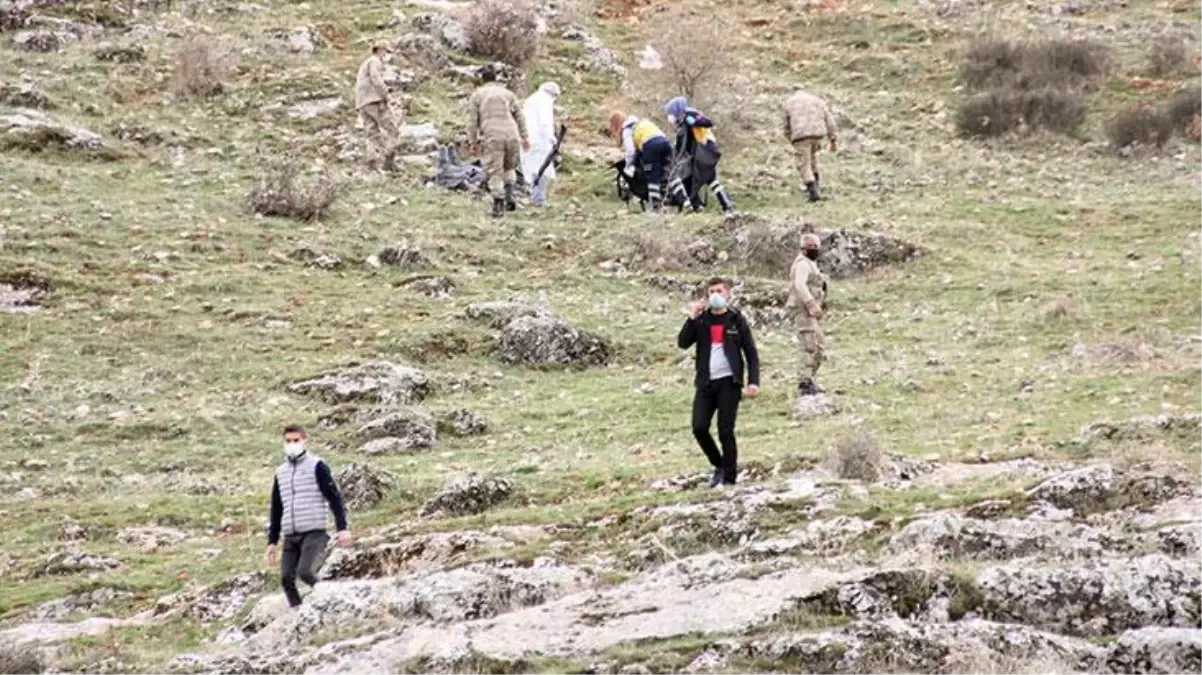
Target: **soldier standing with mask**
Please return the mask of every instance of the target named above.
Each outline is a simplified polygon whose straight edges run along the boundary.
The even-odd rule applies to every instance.
[[[717,277],[710,280],[707,286],[707,297],[693,303],[678,337],[678,346],[683,350],[696,345],[695,366],[695,394],[692,412],[692,427],[694,436],[714,470],[709,486],[736,484],[738,455],[735,429],[738,407],[744,393],[753,400],[759,393],[759,364],[757,348],[750,328],[744,316],[736,309],[729,307],[730,285],[727,280]],[[721,451],[708,430],[716,411],[718,416],[718,431]],[[746,360],[748,386],[743,390],[744,355]]]
[[[318,560],[324,552],[329,539],[326,529],[328,508],[334,515],[339,546],[350,546],[351,538],[343,500],[329,468],[321,458],[308,452],[306,447],[307,435],[300,426],[291,425],[284,428],[284,444],[285,462],[277,468],[272,489],[267,556],[270,565],[275,565],[280,538],[283,533],[283,553],[281,561],[281,583],[290,606],[295,608],[302,603],[296,583],[298,578],[311,587],[317,583]]]
[[[794,320],[801,345],[799,371],[799,394],[803,396],[824,393],[813,381],[824,358],[824,338],[820,323],[823,316],[823,309],[827,288],[827,278],[820,270],[816,262],[821,252],[821,241],[817,235],[808,232],[801,239],[802,250],[793,263],[790,274],[790,295],[787,305],[794,315]]]

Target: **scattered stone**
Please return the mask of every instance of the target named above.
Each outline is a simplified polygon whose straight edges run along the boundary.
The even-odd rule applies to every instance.
[[[1100,441],[1141,441],[1170,436],[1179,436],[1189,439],[1196,439],[1202,426],[1202,413],[1184,413],[1182,414],[1164,414],[1157,416],[1136,417],[1123,422],[1095,422],[1082,429],[1081,436],[1086,443]]]
[[[49,98],[42,87],[32,81],[22,80],[14,84],[8,84],[0,85],[0,103],[15,107],[41,109],[50,109],[54,107]]]
[[[835,398],[828,394],[818,394],[814,395],[797,396],[790,416],[794,419],[803,419],[834,415],[840,413],[840,408]]]
[[[1114,495],[1116,479],[1113,467],[1107,463],[1070,470],[1053,476],[1049,478],[1027,491],[1027,496],[1033,499],[1045,501],[1059,508],[1077,510],[1105,503]]]
[[[394,44],[394,50],[409,63],[417,63],[430,70],[437,71],[446,68],[451,62],[442,49],[439,39],[430,34],[418,33],[409,33],[398,38]]]
[[[179,615],[206,623],[229,620],[239,613],[250,598],[261,593],[266,589],[267,572],[252,572],[238,575],[228,580],[200,590],[173,594],[159,598],[153,611],[156,616]]]
[[[180,543],[187,539],[186,533],[172,528],[164,527],[137,527],[123,529],[118,532],[117,537],[118,541],[136,547],[143,553],[152,553],[160,549]]]
[[[484,65],[491,65],[497,76],[497,80],[516,92],[524,89],[526,78],[524,71],[511,65],[498,61],[491,64],[468,65],[464,66],[450,65],[442,71],[443,75],[467,84],[474,84],[480,82],[480,72]]]
[[[1195,561],[1173,559],[1161,554],[1153,554],[1129,559],[1105,559],[1078,567],[1044,568],[1021,562],[990,568],[981,572],[975,583],[991,618],[1019,622],[1074,635],[1091,636],[1113,634],[1129,629],[1152,626],[1177,627],[1196,627],[1202,598],[1202,573]]]
[[[439,421],[439,430],[456,436],[465,437],[483,434],[487,432],[489,424],[486,418],[468,409],[458,409],[445,414]]]
[[[453,280],[444,276],[424,275],[401,280],[396,286],[410,292],[430,298],[439,299],[449,298],[454,294],[456,286]]]
[[[612,349],[602,338],[579,330],[565,321],[552,315],[546,314],[535,316],[522,316],[511,321],[502,328],[500,336],[500,351],[502,360],[510,364],[533,365],[559,365],[590,366],[605,365],[612,358]]]
[[[419,248],[411,245],[406,242],[384,248],[377,254],[368,259],[368,265],[378,268],[381,264],[398,267],[429,267],[430,263]]]
[[[6,274],[0,274],[0,313],[23,314],[35,313],[41,310],[51,294],[53,286],[50,280],[29,272],[17,272]]]
[[[312,27],[306,26],[297,28],[290,33],[287,38],[287,45],[290,52],[306,56],[314,54],[321,43],[322,39]]]
[[[319,256],[308,263],[309,266],[327,270],[339,269],[343,266],[343,262],[339,257],[326,254]]]
[[[396,442],[380,443],[369,447],[365,445],[361,450],[368,454],[432,447],[436,439],[436,426],[433,419],[428,415],[415,409],[400,409],[371,420],[359,428],[357,435],[365,443],[378,440],[391,439]]]
[[[754,542],[748,548],[748,555],[753,559],[791,555],[802,553],[810,555],[836,555],[842,553],[863,536],[878,529],[878,525],[872,521],[848,516],[837,516],[833,518],[812,521],[803,528],[794,530],[779,538]]]
[[[354,549],[333,549],[318,575],[323,579],[360,579],[394,577],[461,566],[466,562],[484,553],[500,552],[513,547],[511,543],[501,538],[472,531],[433,532],[432,533],[406,537],[398,541],[373,544],[362,539]]]
[[[414,15],[411,20],[411,24],[414,28],[437,38],[445,47],[458,52],[467,52],[470,42],[461,23],[451,17],[439,12],[426,12]]]
[[[1169,526],[1159,530],[1155,533],[1157,538],[1157,546],[1159,550],[1171,556],[1178,557],[1186,557],[1197,559],[1202,553],[1202,530],[1197,522],[1186,525]]]
[[[361,364],[331,371],[288,385],[287,389],[290,393],[314,396],[330,404],[337,404],[355,401],[363,401],[387,404],[395,403],[404,405],[416,403],[424,399],[429,394],[429,381],[421,370],[385,361]]]
[[[343,99],[339,97],[328,97],[305,101],[292,105],[285,110],[289,118],[300,120],[306,120],[339,114],[343,105]]]
[[[25,51],[46,53],[58,50],[63,42],[59,34],[53,31],[45,30],[28,30],[18,32],[13,38],[14,45]]]
[[[898,555],[920,555],[925,552],[934,552],[942,558],[1008,559],[1038,555],[1050,555],[1056,559],[1097,557],[1119,545],[1092,527],[1064,522],[1041,521],[1033,519],[1013,519],[979,520],[950,513],[939,513],[932,516],[912,521],[890,539],[889,548]]]
[[[119,559],[73,551],[61,551],[50,555],[33,570],[31,578],[76,574],[84,572],[101,572],[115,570],[123,567]]]
[[[608,48],[600,38],[584,29],[579,27],[571,27],[563,31],[562,39],[579,42],[584,46],[587,56],[585,64],[590,71],[611,75],[621,83],[625,83],[627,76],[627,71],[613,51]]]
[[[466,310],[465,314],[469,319],[487,322],[490,327],[500,329],[518,317],[531,317],[538,316],[543,313],[539,308],[516,301],[485,301],[470,304]]]
[[[1195,628],[1175,628],[1148,627],[1123,632],[1106,660],[1111,672],[1140,674],[1149,673],[1196,673],[1202,671],[1202,631]]]
[[[124,64],[131,63],[141,62],[145,60],[146,54],[144,47],[140,45],[118,46],[120,45],[103,45],[93,51],[93,55],[97,60]]]
[[[132,597],[131,593],[110,588],[98,588],[93,590],[46,602],[39,605],[32,610],[23,618],[30,621],[48,621],[61,622],[70,619],[72,615],[79,614],[93,615],[105,611],[117,602],[126,600]]]
[[[472,515],[480,513],[509,499],[514,492],[514,485],[507,479],[496,477],[486,479],[471,473],[456,476],[446,483],[422,506],[421,516],[443,515],[448,516]]]
[[[352,463],[341,470],[335,478],[342,494],[346,507],[355,512],[372,508],[385,499],[397,486],[397,476],[391,472],[364,464]]]
[[[43,112],[26,109],[19,109],[0,115],[0,128],[8,132],[0,138],[0,149],[20,149],[29,152],[42,152],[46,150],[79,150],[86,151],[102,156],[106,155],[102,136],[81,126],[55,121]]]

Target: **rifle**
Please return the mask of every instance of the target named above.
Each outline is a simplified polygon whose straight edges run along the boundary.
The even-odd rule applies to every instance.
[[[537,184],[560,151],[561,146],[566,133],[566,125],[560,123],[556,141],[551,151],[546,158],[531,183],[532,186]]]

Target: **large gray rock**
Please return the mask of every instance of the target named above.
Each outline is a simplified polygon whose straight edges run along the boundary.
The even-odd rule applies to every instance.
[[[66,620],[73,614],[81,614],[92,615],[105,611],[117,602],[131,598],[133,593],[109,588],[99,588],[50,601],[40,604],[22,618],[28,621],[49,621],[60,622]]]
[[[1074,523],[1010,518],[983,520],[966,517],[951,513],[940,513],[912,521],[890,539],[889,549],[900,556],[933,552],[942,558],[1007,559],[1038,555],[1075,558],[1096,557],[1117,546],[1106,534],[1088,526]]]
[[[819,233],[822,243],[822,253],[817,261],[821,270],[832,278],[837,279],[854,276],[875,268],[903,263],[922,255],[924,251],[921,247],[899,239],[876,235],[869,235],[843,230],[832,230]]]
[[[11,147],[19,147],[28,151],[38,152],[47,149],[59,149],[95,152],[106,149],[101,135],[81,126],[58,121],[39,111],[27,109],[18,109],[0,115],[0,128],[6,132],[0,142]]]
[[[429,392],[428,378],[418,369],[384,361],[367,363],[331,371],[288,385],[288,391],[297,394],[314,396],[330,404],[358,401],[385,403],[411,404],[423,400]]]
[[[407,450],[417,448],[428,448],[433,446],[437,435],[435,422],[429,414],[413,409],[400,409],[373,419],[360,427],[357,432],[359,439],[365,443],[387,439],[394,439],[398,442],[386,445],[381,443],[363,447],[363,451],[369,454],[377,454],[383,452]]]
[[[465,312],[467,318],[488,323],[490,327],[500,329],[516,318],[537,316],[543,313],[539,308],[529,304],[515,301],[483,301],[470,304]]]
[[[573,26],[564,30],[562,34],[563,39],[581,43],[587,55],[584,64],[589,70],[600,73],[610,75],[620,83],[624,83],[627,78],[627,71],[613,51],[597,36],[580,27]]]
[[[446,569],[461,565],[484,553],[501,552],[512,547],[512,543],[498,537],[474,531],[452,531],[406,536],[396,541],[373,541],[370,537],[360,540],[354,549],[337,548],[332,550],[320,572],[320,577],[326,579],[359,579],[393,577]]]
[[[354,512],[372,508],[390,494],[397,487],[397,476],[391,472],[364,464],[352,463],[340,470],[336,478],[336,482],[342,494],[346,507]]]
[[[18,48],[26,51],[46,53],[58,50],[64,41],[60,34],[50,30],[28,30],[18,32],[13,38],[13,42]]]
[[[165,527],[135,527],[121,529],[117,535],[118,541],[137,548],[144,553],[151,553],[162,548],[169,547],[181,543],[187,539],[187,534],[177,529]]]
[[[23,79],[13,84],[0,84],[0,103],[11,106],[21,108],[50,109],[54,107],[48,96],[40,85],[34,82]]]
[[[421,514],[427,516],[438,514],[452,516],[469,515],[480,513],[507,500],[514,493],[514,485],[506,479],[497,477],[485,478],[470,473],[456,476],[443,485],[422,507]]]
[[[76,551],[66,550],[54,553],[46,557],[33,571],[31,577],[67,575],[88,572],[105,572],[122,568],[122,562],[115,558]]]
[[[438,422],[441,430],[456,436],[464,437],[484,434],[488,431],[489,423],[485,417],[468,409],[457,409],[443,415]]]
[[[1107,658],[1107,664],[1113,673],[1202,673],[1202,631],[1197,628],[1172,628],[1148,627],[1123,632]]]
[[[1115,493],[1117,480],[1113,467],[1108,464],[1098,464],[1068,471],[1050,477],[1026,492],[1031,499],[1044,501],[1060,508],[1077,510],[1090,509],[1106,503]]]
[[[411,23],[414,28],[435,37],[446,47],[454,51],[466,52],[469,45],[468,37],[461,23],[451,17],[439,12],[425,12],[414,15],[411,19]]]
[[[179,616],[198,620],[204,623],[229,620],[241,611],[249,600],[266,589],[267,574],[262,572],[252,572],[238,575],[227,580],[202,589],[168,595],[158,599],[154,611],[155,616],[165,617]]]
[[[600,337],[580,330],[554,315],[521,316],[511,321],[502,328],[500,336],[500,352],[502,360],[510,364],[594,366],[607,364],[612,356],[612,348]]]
[[[1109,559],[1072,567],[1036,567],[1022,561],[986,569],[978,575],[975,585],[981,595],[982,605],[990,618],[1020,622],[1065,633],[1087,636],[1114,634],[1124,630],[1148,626],[1197,627],[1202,603],[1202,573],[1195,561],[1172,559],[1159,553],[1128,559]]]
[[[1196,439],[1202,426],[1202,414],[1190,412],[1178,414],[1165,414],[1154,416],[1135,417],[1121,422],[1095,422],[1084,428],[1081,433],[1082,440],[1088,443],[1099,441],[1140,441],[1176,435],[1191,439]]]

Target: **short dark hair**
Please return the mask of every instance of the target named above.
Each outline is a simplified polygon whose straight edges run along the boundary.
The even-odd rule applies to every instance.
[[[708,280],[706,287],[707,289],[715,285],[722,285],[729,290],[731,287],[731,283],[727,278],[719,276],[714,276]]]
[[[303,435],[307,435],[304,429],[299,425],[291,424],[284,427],[283,432],[284,436],[290,433],[298,433]]]
[[[490,64],[486,64],[480,68],[479,74],[483,82],[487,83],[496,81],[497,75],[496,69]]]

